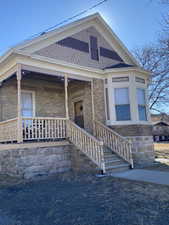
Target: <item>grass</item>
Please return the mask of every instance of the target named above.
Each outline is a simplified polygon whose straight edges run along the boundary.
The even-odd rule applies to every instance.
[[[110,177],[103,177],[99,178],[89,175],[80,175],[67,173],[60,175],[29,182],[15,181],[8,179],[8,184],[4,185],[4,181],[0,187],[0,225],[85,225],[157,225],[161,224],[165,225],[169,225],[169,187],[167,186],[148,184],[117,179]],[[3,179],[1,179],[0,184]]]
[[[151,166],[145,168],[147,169],[153,170],[164,171],[169,172],[169,143],[155,143],[154,145],[155,155],[156,163],[155,163]]]

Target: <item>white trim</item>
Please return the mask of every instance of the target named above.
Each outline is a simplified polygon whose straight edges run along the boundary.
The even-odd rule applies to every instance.
[[[140,66],[136,60],[125,46],[112,30],[110,27],[104,20],[100,15],[101,14],[97,13],[84,18],[64,26],[56,29],[36,38],[32,40],[27,41],[22,44],[15,46],[15,49],[24,49],[30,47],[31,45],[33,46],[33,50],[37,51],[37,50],[42,48],[46,46],[39,45],[39,46],[40,47],[35,49],[35,45],[36,45],[41,42],[46,42],[47,40],[47,45],[51,44],[48,42],[49,38],[53,37],[59,41],[59,34],[60,36],[60,40],[64,38],[69,35],[73,35],[75,33],[79,32],[84,29],[90,26],[92,26],[96,27],[96,29],[100,31],[103,36],[109,43],[109,44],[113,45],[112,41],[113,42],[117,43],[115,45],[114,43],[114,48],[119,54],[122,59],[130,64],[134,64],[140,67]],[[74,30],[73,31],[73,32],[70,31]]]
[[[31,117],[35,117],[36,115],[36,106],[35,95],[35,91],[30,90],[26,89],[21,89],[21,95],[22,97],[22,93],[31,93],[32,94],[32,98],[33,110],[33,116]],[[22,117],[23,117],[23,116],[22,115]]]
[[[138,76],[138,74],[137,73],[129,72],[124,73],[120,73],[112,76],[112,74],[109,74],[108,78],[107,76],[108,83],[104,86],[108,88],[109,100],[109,108],[110,120],[107,120],[107,125],[121,125],[140,124],[151,124],[150,112],[148,108],[148,103],[147,105],[148,100],[146,98],[146,107],[147,121],[140,121],[139,119],[138,110],[137,95],[136,90],[137,92],[137,88],[141,88],[145,90],[145,93],[147,93],[147,84],[145,83],[146,84],[139,83],[135,81],[135,76]],[[117,121],[116,118],[115,106],[114,93],[114,89],[116,88],[128,88],[129,90],[130,111],[131,115],[131,120],[127,121]],[[112,78],[121,76],[119,77],[124,77],[128,76],[129,77],[129,81],[127,82],[112,82]],[[142,77],[143,79],[144,75],[144,73]],[[141,77],[140,73],[139,75]]]

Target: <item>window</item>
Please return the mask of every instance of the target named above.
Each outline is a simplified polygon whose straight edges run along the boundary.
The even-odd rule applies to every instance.
[[[93,36],[90,36],[90,45],[91,59],[99,61],[97,60],[99,60],[98,47],[97,38]]]
[[[20,112],[22,112],[22,116],[25,117],[31,117],[35,116],[33,114],[33,94],[32,92],[22,91],[21,94],[21,99],[22,109],[21,107],[22,111]]]
[[[139,120],[143,121],[147,121],[146,106],[145,94],[145,90],[140,88],[138,88],[137,91],[137,98],[138,106]]]
[[[113,77],[112,80],[112,82],[128,82],[129,81],[129,77]]]
[[[115,104],[116,116],[116,120],[119,121],[129,120],[131,119],[130,112],[129,94],[128,88],[115,88]]]
[[[108,92],[108,88],[105,88],[106,100],[106,104],[107,116],[107,120],[110,120],[109,107],[109,101],[108,96],[109,98]]]
[[[135,78],[136,82],[145,84],[145,79],[138,77]]]

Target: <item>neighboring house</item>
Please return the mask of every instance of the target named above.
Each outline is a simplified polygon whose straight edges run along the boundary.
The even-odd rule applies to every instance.
[[[158,142],[169,141],[169,116],[167,114],[163,113],[159,114],[153,114],[152,113],[151,118],[153,125],[153,137],[155,142]]]
[[[49,173],[68,170],[82,161],[75,153],[80,151],[90,159],[103,172],[127,168],[129,164],[133,168],[133,160],[135,166],[142,166],[153,162],[154,156],[151,119],[147,103],[147,85],[149,73],[141,68],[137,62],[99,14],[94,14],[52,31],[41,35],[35,39],[27,41],[13,48],[0,58],[0,79],[1,83],[0,92],[0,131],[1,150],[8,149],[10,157],[5,156],[0,152],[0,170],[8,173],[17,174],[27,174],[45,171]],[[83,167],[85,163],[81,163],[79,167]],[[4,163],[8,158],[8,163]]]

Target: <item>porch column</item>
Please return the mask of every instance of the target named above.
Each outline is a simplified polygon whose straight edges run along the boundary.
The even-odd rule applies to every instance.
[[[95,133],[95,115],[94,102],[94,82],[92,78],[91,83],[91,91],[92,105],[92,119],[93,129],[93,133]]]
[[[21,107],[21,75],[22,77],[21,72],[21,66],[19,63],[17,66],[17,72],[16,76],[17,80],[17,97],[18,101],[17,108],[17,118],[18,116],[17,125],[17,141],[18,143],[22,143],[23,142],[22,127],[22,122]]]
[[[65,104],[66,118],[68,121],[69,117],[68,104],[68,78],[66,74],[64,77],[65,92]]]

